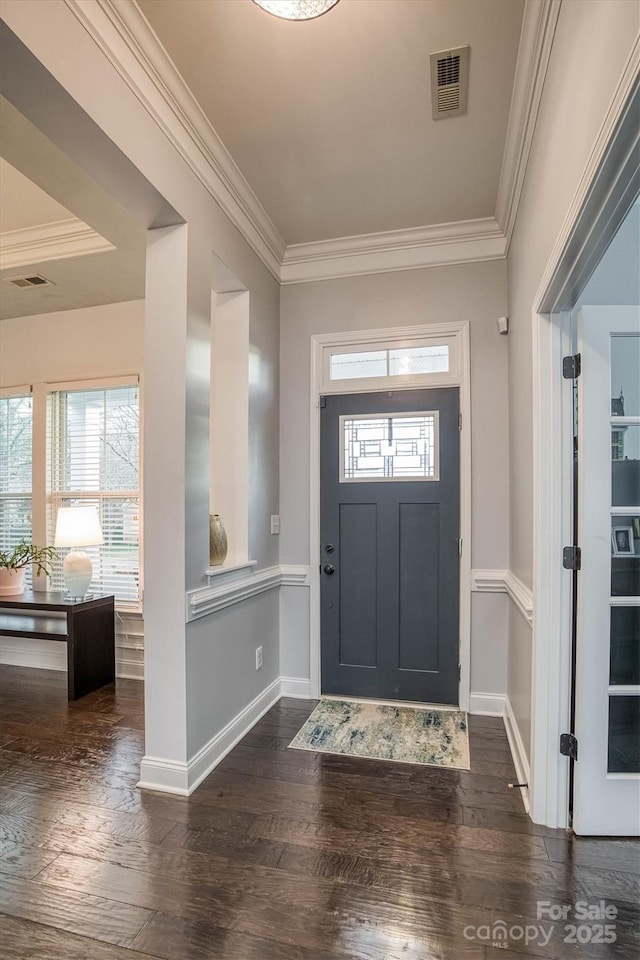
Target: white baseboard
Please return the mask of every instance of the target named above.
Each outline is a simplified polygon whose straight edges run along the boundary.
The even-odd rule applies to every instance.
[[[518,782],[529,784],[530,780],[530,771],[529,762],[515,717],[510,702],[507,696],[505,703],[504,723],[510,748],[514,763]],[[519,788],[526,813],[530,814],[529,791],[528,786]]]
[[[281,689],[281,696],[284,697],[304,699],[311,699],[310,680],[305,678],[280,677]]]
[[[118,658],[116,652],[116,678],[121,679],[130,679],[144,681],[144,663],[132,660]]]
[[[7,643],[3,638],[0,642],[0,664],[10,665],[63,672],[67,671],[67,656],[65,642],[27,639],[12,642],[10,637]],[[130,645],[121,647],[116,645],[116,678],[144,680],[144,656],[142,646],[134,646]]]
[[[505,713],[506,694],[495,694],[479,692],[471,692],[470,699],[469,713],[473,715],[503,717]]]
[[[530,773],[529,763],[517,723],[508,696],[504,695],[481,693],[470,693],[470,713],[476,715],[502,717],[509,745],[515,768],[518,783],[529,783]],[[519,788],[525,810],[529,815],[529,791],[528,787]]]
[[[140,772],[140,779],[137,784],[137,788],[183,796],[189,796],[188,781],[188,764],[181,762],[167,760],[163,758],[145,755],[141,761]]]
[[[257,722],[281,697],[281,679],[277,678],[192,757],[187,763],[174,762],[154,757],[144,757],[141,764],[141,778],[137,785],[141,788],[187,796],[191,794],[197,787]]]
[[[23,642],[0,641],[0,663],[10,665],[40,669],[60,671],[67,672],[67,660],[66,643],[62,642],[43,640],[39,641],[30,639]]]

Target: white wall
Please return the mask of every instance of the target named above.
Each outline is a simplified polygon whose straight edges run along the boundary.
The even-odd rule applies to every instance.
[[[138,300],[89,308],[49,313],[0,321],[0,387],[38,382],[46,382],[97,378],[132,373],[143,374],[144,301]]]
[[[248,552],[249,355],[249,328],[250,306],[248,292],[239,292],[212,296],[211,394],[210,512],[221,516],[227,536],[228,546],[227,563],[248,560]]]
[[[510,542],[510,568],[527,587],[533,586],[533,483],[532,312],[535,294],[634,43],[637,39],[640,9],[635,0],[590,0],[586,3],[564,2],[561,7],[517,219],[508,259],[509,316],[510,320],[509,358]],[[531,720],[531,634],[519,624],[510,634],[509,694],[523,741],[528,751]]]
[[[144,362],[146,398],[145,411],[145,571],[153,570],[153,590],[148,604],[145,592],[145,658],[146,762],[142,775],[146,782],[183,789],[190,759],[251,702],[257,684],[267,684],[265,673],[235,657],[238,640],[247,627],[243,604],[187,624],[185,614],[185,588],[201,586],[208,559],[209,465],[210,312],[214,254],[218,256],[251,295],[250,336],[257,372],[249,395],[249,553],[262,566],[277,564],[278,542],[269,532],[269,515],[278,511],[278,406],[279,286],[171,141],[63,0],[7,0],[1,14],[7,24],[113,143],[170,205],[186,225],[171,236],[151,238],[148,248]],[[133,214],[138,196],[113,179],[115,169],[127,176],[128,167],[115,157],[110,167],[66,124],[68,154],[89,174],[98,169],[112,185],[115,197]],[[254,601],[263,631],[265,663],[278,663],[278,608],[268,593]],[[162,296],[162,266],[171,277],[170,304]],[[25,98],[31,89],[28,76],[16,79],[14,89]],[[174,244],[178,253],[173,262],[163,254]],[[36,101],[31,119],[40,121]],[[145,225],[153,223],[152,209]]]
[[[89,379],[129,374],[143,375],[143,357],[144,301],[138,300],[95,307],[50,313],[5,320],[0,323],[0,387],[48,382]],[[0,643],[0,658],[2,662],[62,670],[66,670],[66,645],[53,641],[39,641],[20,638],[1,638]],[[144,667],[142,616],[128,613],[118,616],[116,626],[116,671],[118,676],[142,678]]]
[[[472,436],[472,567],[506,569],[508,557],[507,341],[498,334],[496,319],[506,312],[505,261],[495,261],[284,286],[281,299],[281,563],[312,565],[316,559],[309,556],[309,492],[310,336],[335,331],[384,328],[392,331],[393,327],[456,320],[470,321]],[[506,595],[472,595],[472,691],[500,693],[506,692]],[[308,590],[292,586],[281,588],[281,673],[287,677],[309,679]]]

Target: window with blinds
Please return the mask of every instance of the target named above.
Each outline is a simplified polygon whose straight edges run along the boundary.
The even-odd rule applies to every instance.
[[[31,395],[26,393],[19,395],[0,395],[0,551],[9,550],[22,539],[32,542],[32,434],[33,404]],[[25,573],[30,577],[30,567]]]
[[[102,546],[85,548],[93,563],[92,592],[114,594],[119,604],[138,604],[140,600],[140,499],[139,462],[140,456],[139,391],[137,383],[97,388],[57,391],[48,394],[47,425],[48,498],[49,542],[53,542],[58,507],[95,506],[98,510],[104,541]],[[65,550],[53,566],[52,589],[63,589],[62,566]]]

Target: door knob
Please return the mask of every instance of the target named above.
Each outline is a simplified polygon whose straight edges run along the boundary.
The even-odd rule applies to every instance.
[[[333,575],[335,572],[335,567],[330,564],[326,564],[323,569],[325,574],[328,575]]]

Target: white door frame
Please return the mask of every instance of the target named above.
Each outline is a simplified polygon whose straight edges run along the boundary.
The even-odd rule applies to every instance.
[[[470,644],[471,577],[471,423],[469,321],[452,322],[405,327],[392,327],[311,336],[310,446],[310,697],[319,698],[321,690],[320,584],[320,395],[327,394],[364,393],[457,386],[460,391],[461,430],[460,435],[460,516],[462,547],[460,562],[460,631],[459,660],[460,664],[459,701],[460,709],[469,710],[471,653]],[[381,386],[369,386],[366,381],[327,381],[324,360],[328,348],[363,347],[373,349],[376,343],[432,339],[441,342],[443,338],[454,338],[456,343],[457,368],[444,376],[432,374],[424,378],[416,376],[411,383],[395,378]]]
[[[562,378],[562,356],[572,352],[568,316],[638,193],[640,178],[638,155],[640,136],[637,126],[637,111],[640,98],[640,46],[636,44],[626,65],[534,299],[533,310],[534,516],[534,596],[530,802],[532,821],[554,827],[568,827],[569,761],[559,753],[559,735],[568,731],[570,707],[571,617],[571,573],[562,568],[562,547],[571,543],[572,492],[571,445],[571,384]]]

